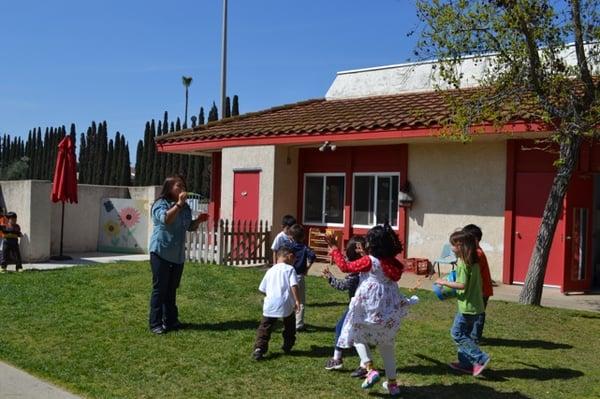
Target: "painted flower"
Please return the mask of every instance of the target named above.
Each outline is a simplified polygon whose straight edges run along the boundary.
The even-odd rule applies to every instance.
[[[121,222],[125,227],[130,228],[136,225],[140,220],[140,212],[134,208],[130,207],[122,209],[119,213],[119,215]]]
[[[115,236],[119,235],[120,231],[120,227],[119,224],[114,221],[110,220],[104,224],[104,229],[105,233],[109,236],[115,237]]]

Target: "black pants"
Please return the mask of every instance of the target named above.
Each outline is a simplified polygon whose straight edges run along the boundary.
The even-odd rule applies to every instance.
[[[2,245],[2,251],[0,254],[0,266],[5,269],[10,261],[15,262],[17,270],[22,269],[22,263],[20,251],[18,242],[10,242],[9,240],[5,239]]]
[[[174,264],[163,259],[151,252],[150,261],[152,272],[152,291],[150,303],[149,325],[151,329],[158,326],[163,325],[168,328],[178,323],[178,310],[176,304],[176,291],[179,286],[183,270],[183,264]]]
[[[268,350],[268,346],[271,334],[276,325],[278,318],[269,317],[263,316],[263,317],[257,330],[254,348],[259,349],[265,354]],[[282,348],[286,351],[291,350],[291,349],[295,343],[296,335],[296,317],[294,311],[288,316],[283,318],[283,324],[284,326],[282,334],[283,338],[283,343]]]

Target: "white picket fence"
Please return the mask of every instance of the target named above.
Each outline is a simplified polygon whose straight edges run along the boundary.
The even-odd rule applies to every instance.
[[[201,223],[198,229],[193,232],[187,232],[185,250],[186,261],[227,265],[245,266],[271,264],[272,252],[270,248],[271,231],[267,222],[259,221],[253,222],[241,221],[231,222],[227,220],[220,220],[215,226],[208,223]]]

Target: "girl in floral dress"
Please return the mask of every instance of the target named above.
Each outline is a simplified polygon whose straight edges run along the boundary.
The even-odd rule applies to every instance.
[[[397,285],[403,270],[402,264],[394,257],[402,251],[402,246],[397,236],[388,223],[382,226],[376,226],[369,230],[366,237],[366,250],[368,254],[355,261],[347,262],[338,248],[334,237],[327,238],[332,258],[341,271],[346,273],[361,272],[361,283],[350,303],[349,308],[338,343],[339,347],[346,348],[355,347],[368,372],[362,386],[365,390],[370,388],[380,380],[380,375],[374,367],[367,345],[374,345],[378,347],[382,357],[388,381],[384,382],[384,388],[393,396],[399,395],[399,388],[396,381],[395,340],[402,319],[407,315],[409,305],[417,301],[416,297],[408,299],[401,294]]]

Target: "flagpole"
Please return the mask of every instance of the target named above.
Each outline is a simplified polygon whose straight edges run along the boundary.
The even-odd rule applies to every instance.
[[[221,82],[221,118],[224,118],[225,114],[226,100],[226,80],[227,58],[227,0],[223,0],[223,5],[222,38],[222,43]]]

